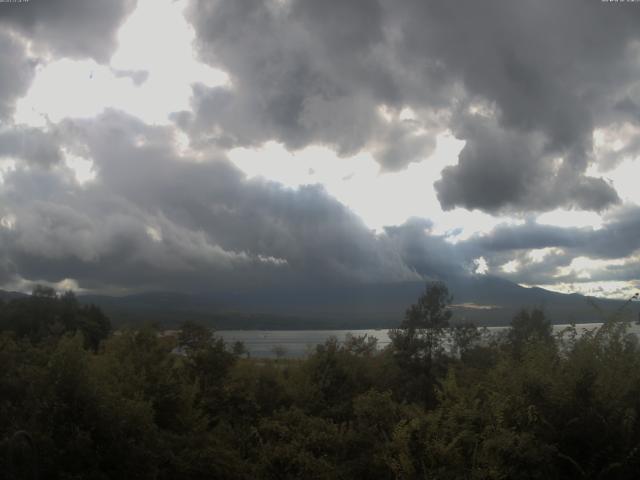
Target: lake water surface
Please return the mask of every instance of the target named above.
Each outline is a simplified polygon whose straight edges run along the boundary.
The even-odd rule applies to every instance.
[[[303,357],[312,351],[316,345],[321,344],[331,337],[336,337],[339,342],[343,342],[348,334],[359,336],[366,335],[377,339],[379,348],[384,348],[390,341],[387,329],[371,329],[369,330],[223,330],[215,332],[229,343],[241,340],[252,357],[267,358],[276,358],[276,347],[282,347],[281,351],[286,357],[295,358]],[[601,323],[576,324],[579,333],[601,327]],[[632,323],[629,331],[640,336],[640,325]],[[510,327],[488,327],[489,331],[493,333],[504,331]],[[554,325],[554,332],[559,332],[570,325]]]

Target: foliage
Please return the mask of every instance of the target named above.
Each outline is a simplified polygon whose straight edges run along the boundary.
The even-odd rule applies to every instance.
[[[317,347],[305,359],[249,359],[242,345],[227,345],[209,329],[187,322],[178,337],[166,336],[151,327],[104,334],[100,313],[79,305],[74,296],[39,288],[32,297],[0,305],[0,471],[4,478],[91,479],[299,479],[439,479],[636,478],[640,467],[640,346],[619,314],[599,328],[583,333],[574,325],[555,337],[541,310],[524,310],[515,317],[508,333],[496,339],[470,325],[448,325],[450,296],[442,284],[430,285],[394,334],[391,345],[383,350],[369,337],[349,337],[343,343],[334,338]]]
[[[421,401],[428,406],[432,405],[435,399],[435,389],[437,385],[437,378],[442,371],[446,364],[444,342],[452,312],[448,307],[452,301],[452,297],[449,293],[448,288],[442,283],[436,282],[427,285],[425,291],[419,298],[416,304],[412,305],[406,312],[405,318],[399,328],[390,330],[389,336],[392,343],[394,356],[405,377],[403,381],[404,391],[401,395],[402,399],[413,401]]]
[[[107,337],[111,330],[110,321],[99,308],[93,305],[81,305],[74,294],[69,291],[59,296],[52,288],[37,286],[30,297],[14,299],[7,303],[0,302],[0,330],[11,331],[19,338],[26,338],[36,343],[50,339],[54,339],[68,333],[80,332],[83,336],[85,345],[95,350],[101,341]]]
[[[509,342],[515,354],[520,354],[527,345],[534,343],[543,343],[548,345],[553,343],[552,327],[550,322],[546,319],[543,311],[537,308],[532,310],[523,309],[514,317],[511,323],[511,328],[508,334]]]

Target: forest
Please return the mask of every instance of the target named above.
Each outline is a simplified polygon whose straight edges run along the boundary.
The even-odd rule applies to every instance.
[[[579,335],[575,324],[556,335],[541,309],[525,309],[515,316],[507,333],[492,335],[471,325],[452,324],[450,306],[452,299],[445,284],[431,283],[390,335],[393,342],[383,350],[369,337],[350,337],[344,342],[328,340],[303,359],[262,359],[249,357],[241,343],[228,345],[209,328],[187,321],[177,336],[165,336],[154,325],[113,331],[108,318],[96,307],[81,304],[74,295],[40,287],[29,297],[0,302],[0,477],[10,479],[531,479],[587,478],[636,479],[640,470],[640,348],[637,337],[629,333],[624,310],[610,316],[601,328]]]

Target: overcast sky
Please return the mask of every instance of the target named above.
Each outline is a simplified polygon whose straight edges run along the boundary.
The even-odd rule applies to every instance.
[[[436,279],[452,275],[497,275],[527,286],[627,299],[640,284],[640,2],[579,0],[26,0],[20,3],[0,2],[0,288],[28,290],[37,282],[82,291],[117,293],[151,290],[195,291],[294,284],[325,285]]]

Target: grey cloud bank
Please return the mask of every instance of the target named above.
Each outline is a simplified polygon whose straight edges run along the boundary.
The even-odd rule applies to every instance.
[[[28,2],[18,3],[6,2],[0,6],[0,27],[11,29],[31,41],[36,52],[60,56],[76,58],[90,57],[101,63],[108,60],[116,46],[116,33],[124,18],[132,11],[136,4],[136,0],[29,0]]]
[[[420,277],[402,262],[390,238],[376,236],[348,209],[331,198],[320,187],[310,186],[293,191],[261,180],[249,181],[224,158],[196,162],[188,158],[178,158],[174,150],[171,128],[146,126],[133,118],[110,112],[94,120],[65,122],[61,127],[66,147],[94,159],[97,176],[96,182],[85,187],[76,183],[70,171],[60,168],[54,171],[22,166],[7,175],[1,197],[5,213],[16,217],[15,225],[0,230],[6,262],[24,277],[53,282],[60,281],[62,272],[90,288],[169,288],[185,290],[246,283],[274,282],[319,283],[323,282],[386,281],[416,279]]]
[[[0,30],[0,125],[8,119],[12,115],[17,98],[18,98],[26,93],[33,77],[35,67],[34,63],[26,57],[26,50],[24,44],[8,33]]]
[[[599,1],[448,2],[422,1],[314,2],[310,1],[264,2],[255,0],[205,2],[192,0],[188,16],[197,31],[197,45],[202,59],[229,72],[233,87],[195,88],[193,100],[194,112],[177,115],[177,121],[201,141],[228,146],[258,144],[274,137],[293,149],[316,143],[330,145],[345,156],[364,148],[374,152],[384,169],[398,169],[427,157],[433,147],[433,135],[447,127],[467,142],[458,164],[446,170],[437,188],[443,208],[461,207],[489,211],[543,211],[561,207],[601,211],[619,201],[614,189],[602,179],[584,176],[588,165],[599,160],[593,156],[592,132],[598,126],[611,126],[622,120],[618,105],[629,92],[637,95],[639,18],[640,10],[631,5],[614,8]],[[379,107],[399,111],[408,106],[418,114],[414,122],[384,118]],[[468,115],[479,103],[489,107],[489,115]]]
[[[595,271],[590,280],[639,280],[640,210],[622,199],[608,179],[589,175],[592,166],[607,170],[638,153],[638,139],[629,133],[621,147],[599,156],[593,142],[594,131],[640,125],[640,4],[611,5],[595,0],[459,1],[365,0],[331,1],[188,0],[185,15],[195,30],[194,49],[201,60],[228,73],[231,84],[212,87],[194,81],[190,110],[172,114],[172,126],[151,126],[120,112],[108,111],[93,119],[70,119],[42,128],[13,124],[14,103],[27,92],[39,64],[62,58],[91,59],[106,65],[117,46],[117,31],[136,5],[135,1],[32,0],[21,6],[0,4],[0,158],[16,160],[15,168],[0,172],[0,280],[5,286],[73,279],[84,289],[100,291],[167,289],[190,291],[228,286],[301,285],[315,286],[419,280],[471,274],[476,259],[483,256],[494,273],[514,259],[521,267],[500,274],[514,281],[533,285],[586,280],[566,271],[575,257],[615,261]],[[442,210],[465,209],[532,219],[541,212],[562,208],[598,212],[603,218],[602,229],[545,226],[531,220],[522,225],[502,225],[454,244],[447,235],[435,234],[429,219],[412,219],[374,234],[355,214],[316,184],[293,189],[261,179],[249,179],[226,158],[226,151],[236,146],[255,147],[274,139],[293,151],[311,145],[326,145],[345,157],[369,151],[385,172],[400,171],[415,162],[428,161],[439,135],[447,130],[466,142],[455,164],[446,167],[439,178],[424,178],[425,188],[434,187]],[[95,179],[81,185],[65,162],[67,152],[92,161]],[[148,72],[111,69],[115,75],[129,77],[143,89]],[[176,147],[177,133],[187,133],[192,152],[182,155]],[[530,261],[530,250],[555,248],[537,262]]]

